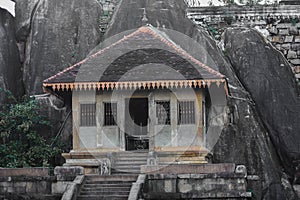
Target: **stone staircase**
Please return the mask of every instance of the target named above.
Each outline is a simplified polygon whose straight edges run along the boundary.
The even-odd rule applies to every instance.
[[[146,165],[147,163],[148,152],[142,151],[136,151],[132,152],[119,152],[116,156],[115,162],[113,166],[112,173],[115,174],[124,173],[139,174],[140,172],[140,166],[142,165]]]
[[[132,183],[136,181],[137,177],[137,175],[131,174],[120,174],[118,175],[110,175],[104,176],[94,175],[90,175],[86,176],[83,184],[80,191],[79,195],[77,196],[77,200],[99,200],[97,199],[106,200],[104,199],[111,200],[123,200],[128,199],[128,198],[132,184]]]

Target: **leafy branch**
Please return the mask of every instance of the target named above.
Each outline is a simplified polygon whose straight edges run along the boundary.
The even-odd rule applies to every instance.
[[[0,92],[5,92],[9,98],[13,100],[13,103],[9,103],[0,105],[0,167],[26,167],[30,166],[34,167],[47,165],[48,161],[54,156],[61,152],[61,148],[58,146],[51,146],[51,141],[47,141],[41,136],[36,131],[39,126],[45,125],[49,125],[49,122],[37,112],[39,107],[37,101],[33,98],[24,98],[18,102],[11,94],[11,93],[0,88]]]

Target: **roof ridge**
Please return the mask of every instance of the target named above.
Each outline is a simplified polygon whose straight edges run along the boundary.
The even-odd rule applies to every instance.
[[[153,34],[153,36],[157,35],[161,37],[161,41],[163,42],[170,47],[174,48],[178,53],[182,54],[182,55],[187,57],[196,64],[201,66],[203,68],[209,72],[221,77],[222,78],[224,78],[224,75],[208,66],[203,63],[190,54],[177,44],[168,38],[164,36],[160,33],[158,33],[152,29],[152,25],[151,27],[149,27],[151,32],[149,32]]]
[[[49,81],[63,74],[68,71],[69,71],[82,64],[83,64],[89,60],[89,59],[94,58],[113,47],[136,35],[140,33],[146,33],[150,34],[156,38],[157,38],[162,42],[168,46],[172,48],[183,56],[187,58],[196,64],[200,66],[205,70],[220,77],[220,78],[224,78],[224,75],[223,75],[219,72],[206,65],[191,55],[186,51],[179,46],[168,38],[167,38],[160,33],[161,31],[157,29],[155,31],[154,28],[151,24],[147,24],[147,25],[141,27],[136,30],[128,35],[126,35],[121,39],[106,47],[87,57],[81,61],[67,68],[48,78],[43,81],[44,83]]]

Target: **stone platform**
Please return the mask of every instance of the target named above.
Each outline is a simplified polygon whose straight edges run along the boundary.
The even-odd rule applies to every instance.
[[[234,173],[235,169],[235,164],[231,163],[223,163],[221,164],[180,164],[160,165],[155,165],[151,166],[147,165],[141,166],[141,173],[150,174],[202,174],[223,173]]]
[[[252,193],[247,191],[247,172],[245,166],[239,166],[235,167],[235,164],[227,163],[222,164],[211,164],[189,165],[179,165],[157,166],[142,166],[142,172],[147,174],[147,180],[145,184],[143,193],[145,199],[251,199]]]

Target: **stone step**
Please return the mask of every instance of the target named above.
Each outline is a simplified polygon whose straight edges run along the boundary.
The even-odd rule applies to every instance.
[[[148,157],[148,154],[123,154],[115,156],[118,157],[129,157],[133,158],[138,157],[144,157],[142,158]]]
[[[146,153],[138,153],[124,152],[120,152],[115,156],[120,157],[133,157],[131,158],[138,157],[148,157],[148,152]]]
[[[117,156],[116,161],[147,161],[147,157],[118,157]]]
[[[147,164],[147,161],[144,160],[134,161],[127,160],[125,161],[126,160],[122,161],[119,160],[115,162],[116,167],[117,166],[124,165],[130,165],[128,166],[137,165],[143,165]]]
[[[77,200],[126,200],[128,199],[128,195],[79,195],[77,198]]]
[[[138,176],[138,175],[119,174],[117,175],[87,175],[85,180],[87,181],[85,182],[92,181],[110,181],[108,182],[115,181],[119,182],[121,181],[125,182],[126,181],[136,181],[136,180]]]
[[[127,169],[125,168],[134,169],[139,169],[141,165],[135,165],[130,164],[126,165],[118,165],[113,168],[116,169],[125,169],[123,168]],[[147,163],[143,164],[144,165]]]
[[[178,160],[181,161],[179,160],[186,161],[190,161],[197,160],[204,161],[206,160],[205,157],[160,157],[159,156],[158,161],[169,161],[169,162]]]
[[[100,196],[116,195],[121,195],[128,196],[130,192],[130,190],[126,191],[113,191],[107,190],[105,191],[88,191],[82,192],[81,191],[80,196],[87,195],[100,195],[98,196],[102,195]]]
[[[92,191],[106,191],[108,189],[112,191],[130,191],[131,187],[131,185],[129,186],[125,186],[120,185],[118,186],[104,187],[102,186],[88,187],[84,187],[80,190],[83,192]]]
[[[160,152],[156,155],[159,157],[203,157],[207,156],[208,151],[184,151],[186,152],[180,151],[167,151],[163,152]]]
[[[117,169],[113,169],[112,172],[115,174],[121,173],[134,174],[139,174],[140,172],[140,168],[134,168],[136,169],[128,168],[123,168],[119,169],[121,168],[115,168]]]
[[[161,162],[161,161],[157,163],[160,165],[170,165],[174,164],[172,165],[177,164],[206,164],[209,162],[205,161],[180,161],[166,162]]]
[[[86,199],[88,200],[101,199],[105,199],[116,200],[127,199],[129,195],[132,184],[132,183],[136,181],[137,177],[137,175],[122,174],[117,174],[119,175],[107,175],[103,176],[97,175],[90,175],[86,176],[85,181],[82,187],[79,196],[76,198],[80,200]]]
[[[124,187],[127,186],[129,186],[133,183],[131,182],[119,182],[109,183],[105,183],[96,181],[94,182],[89,182],[84,184],[84,187],[93,187],[97,186],[106,187],[113,187],[118,186],[120,185]]]
[[[140,170],[140,166],[120,166],[112,169],[115,171],[125,171],[123,170],[128,171],[139,171]]]
[[[118,155],[114,164],[112,171],[114,174],[119,173],[137,174],[140,173],[140,167],[141,165],[145,165],[147,164],[148,152],[146,151],[142,151],[144,152],[122,152],[118,153]]]
[[[139,173],[140,171],[140,167],[117,167],[119,168],[114,168],[113,172],[117,171],[130,172],[132,173],[133,172]]]

